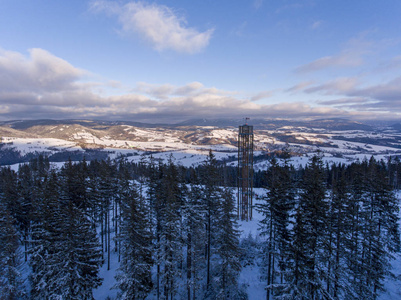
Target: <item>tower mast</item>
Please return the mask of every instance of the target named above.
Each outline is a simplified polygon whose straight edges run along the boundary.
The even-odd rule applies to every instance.
[[[238,219],[245,220],[247,221],[252,219],[253,181],[253,140],[254,142],[253,126],[249,125],[248,124],[249,117],[245,119],[245,125],[239,126],[238,145],[238,196],[237,205],[238,209],[237,213],[238,215]]]

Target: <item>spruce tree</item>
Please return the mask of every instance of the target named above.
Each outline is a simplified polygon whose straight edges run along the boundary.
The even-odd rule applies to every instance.
[[[393,254],[399,246],[398,214],[399,206],[399,202],[392,190],[388,180],[388,173],[384,164],[376,162],[372,156],[367,166],[366,179],[366,195],[363,199],[362,208],[362,235],[363,239],[360,262],[361,270],[359,276],[365,285],[361,291],[362,296],[369,299],[376,299],[378,293],[384,290],[383,285],[384,278],[389,272],[390,267],[389,263]]]
[[[261,245],[262,255],[263,274],[267,284],[266,288],[267,292],[266,298],[269,299],[271,295],[279,295],[286,285],[284,278],[289,267],[289,249],[290,237],[289,228],[290,213],[293,206],[295,197],[293,183],[291,178],[288,164],[286,159],[281,167],[274,157],[271,161],[271,166],[268,170],[266,176],[268,186],[266,188],[266,195],[261,198],[262,200],[257,206],[258,211],[262,214],[263,218],[259,224],[260,235],[265,238]]]
[[[0,218],[0,299],[22,299],[25,295],[25,293],[20,271],[21,261],[21,253],[19,250],[19,237],[17,231],[14,226],[15,222],[4,204],[0,202],[0,209],[1,213]]]
[[[182,253],[183,242],[181,230],[182,214],[181,208],[183,203],[183,190],[177,169],[170,158],[162,180],[161,210],[160,208],[161,219],[160,242],[158,249],[159,253],[159,258],[161,258],[163,266],[161,276],[161,283],[163,287],[165,298],[175,299],[177,293],[179,280],[182,274],[183,260],[183,251]]]
[[[127,193],[121,200],[121,208],[120,231],[118,239],[121,243],[121,253],[122,259],[116,277],[117,282],[116,287],[120,289],[119,297],[122,299],[145,299],[153,286],[151,272],[151,268],[153,264],[152,253],[152,235],[148,222],[146,208],[140,202],[140,198],[134,188],[130,186],[130,193]]]
[[[201,182],[203,187],[202,196],[206,210],[205,221],[206,235],[205,240],[206,276],[206,291],[207,293],[211,292],[211,278],[213,249],[216,245],[216,238],[215,233],[217,230],[217,222],[219,218],[219,208],[221,200],[221,196],[220,177],[218,171],[218,166],[217,161],[211,150],[203,165],[203,169],[201,175]]]
[[[56,299],[93,299],[92,290],[100,285],[101,281],[98,275],[98,271],[101,261],[101,251],[96,234],[89,219],[76,205],[76,201],[70,198],[69,187],[60,186],[57,175],[53,173],[46,184],[43,196],[43,209],[33,229],[30,265],[32,269],[31,280],[31,294],[33,298]]]
[[[154,261],[156,265],[156,296],[158,300],[161,295],[161,286],[160,282],[162,262],[160,244],[161,239],[162,223],[162,209],[163,205],[162,192],[162,184],[163,172],[164,168],[161,162],[157,165],[155,160],[151,157],[149,162],[148,169],[149,174],[147,194],[147,200],[149,204],[150,208],[149,213],[149,218],[151,222],[151,226],[153,234],[154,240]]]
[[[341,165],[337,166],[332,166],[332,182],[329,213],[328,220],[328,237],[323,249],[326,254],[326,260],[327,268],[325,281],[327,294],[331,295],[335,299],[343,299],[349,294],[352,289],[350,280],[349,271],[346,266],[347,250],[347,239],[350,235],[350,231],[352,227],[352,216],[348,215],[349,207],[352,205],[349,188],[345,171],[345,166]]]
[[[296,210],[294,223],[292,242],[292,253],[293,265],[289,275],[291,293],[297,297],[305,297],[309,299],[315,299],[324,298],[326,293],[322,278],[326,277],[325,258],[322,250],[327,239],[327,218],[328,204],[326,190],[325,174],[323,164],[321,157],[315,155],[310,160],[306,168],[302,178],[301,189],[298,206]]]
[[[213,272],[214,274],[213,278],[215,294],[213,298],[220,299],[239,299],[242,297],[241,292],[238,287],[238,279],[241,268],[240,260],[241,250],[239,247],[239,238],[240,234],[238,227],[235,210],[234,198],[231,189],[225,188],[222,192],[221,196],[222,200],[219,209],[220,212],[217,224],[218,231],[216,233],[216,252],[217,258],[214,264]]]
[[[186,276],[187,292],[187,300],[195,299],[202,285],[202,272],[205,268],[204,247],[205,227],[204,222],[206,211],[205,203],[202,200],[202,189],[198,182],[191,182],[191,186],[183,208],[183,212],[186,249],[186,266],[187,272]]]

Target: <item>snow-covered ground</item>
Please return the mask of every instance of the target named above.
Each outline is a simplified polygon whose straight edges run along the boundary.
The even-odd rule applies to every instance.
[[[31,152],[54,154],[58,151],[85,151],[80,147],[86,147],[102,149],[109,152],[112,158],[121,155],[129,155],[131,160],[138,160],[136,156],[144,154],[164,159],[169,158],[171,154],[177,163],[187,166],[198,164],[211,148],[219,158],[234,161],[232,157],[237,155],[236,143],[238,132],[237,128],[232,127],[222,128],[207,126],[192,128],[171,129],[167,128],[141,128],[128,125],[124,125],[106,134],[100,130],[89,130],[88,128],[63,125],[49,128],[48,135],[55,132],[64,132],[69,131],[69,135],[64,135],[65,139],[49,138],[33,138],[1,137],[2,149],[11,148],[24,154]],[[386,158],[391,155],[401,155],[401,134],[394,131],[364,131],[360,130],[332,131],[325,129],[287,126],[273,130],[255,130],[254,141],[255,151],[269,152],[285,148],[304,157],[320,151],[328,162],[342,162],[347,163],[359,159],[368,158],[373,155],[377,158]],[[263,167],[267,163],[257,163],[256,168]],[[301,158],[296,161],[303,164],[305,159]]]

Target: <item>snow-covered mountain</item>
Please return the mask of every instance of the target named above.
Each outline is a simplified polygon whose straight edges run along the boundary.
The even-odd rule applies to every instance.
[[[22,158],[30,153],[44,153],[50,156],[64,151],[84,152],[94,150],[106,152],[111,155],[120,155],[137,156],[144,153],[151,154],[155,156],[166,157],[172,153],[177,160],[183,164],[188,165],[202,160],[203,156],[211,149],[218,153],[217,158],[230,160],[235,164],[237,145],[238,126],[244,124],[244,120],[191,120],[177,124],[148,124],[135,122],[78,120],[25,120],[0,122],[1,151],[5,150],[18,152]],[[266,153],[287,149],[295,156],[302,156],[318,151],[322,152],[326,159],[348,161],[373,155],[385,157],[390,155],[395,156],[401,154],[401,132],[399,124],[380,126],[367,124],[340,119],[329,119],[327,120],[301,121],[277,120],[252,120],[249,124],[254,126],[254,134],[255,156],[262,156]]]

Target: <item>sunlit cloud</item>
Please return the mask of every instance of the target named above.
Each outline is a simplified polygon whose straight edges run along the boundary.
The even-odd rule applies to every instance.
[[[118,16],[118,20],[122,27],[121,31],[128,35],[134,34],[141,37],[152,45],[157,51],[169,50],[173,50],[178,52],[191,54],[199,52],[209,45],[214,29],[209,29],[203,32],[201,32],[194,28],[188,27],[185,18],[178,16],[174,10],[164,5],[150,4],[143,2],[130,2],[123,5],[116,2],[104,1],[92,1],[91,10],[98,12],[102,12]]]
[[[343,52],[338,55],[330,56],[326,56],[304,65],[296,68],[296,73],[304,73],[316,71],[327,68],[332,67],[355,67],[359,66],[363,64],[363,60],[359,53]]]
[[[73,90],[77,88],[74,84],[75,81],[84,75],[84,71],[74,67],[63,59],[57,57],[42,49],[35,48],[29,50],[30,57],[26,57],[19,53],[10,51],[0,50],[0,88],[1,92],[12,91],[34,91],[39,92],[43,90],[48,92],[54,90]]]
[[[337,94],[346,92],[353,91],[358,84],[358,79],[353,77],[345,77],[341,78],[337,78],[326,83],[325,83],[318,85],[313,86],[306,89],[305,88],[305,92],[310,93],[320,92],[324,94]]]
[[[370,53],[373,46],[371,42],[365,39],[366,32],[360,36],[350,39],[346,44],[344,48],[340,53],[332,55],[321,57],[313,61],[306,64],[300,66],[295,69],[295,72],[299,74],[303,74],[322,70],[330,68],[350,68],[362,66],[365,62],[364,57]]]
[[[343,106],[341,107],[348,106],[352,106],[356,104],[365,104],[369,102],[369,100],[365,98],[359,97],[344,97],[346,98],[341,98],[329,100],[321,100],[317,102],[322,105],[337,106]]]
[[[262,91],[260,92],[255,95],[251,97],[251,101],[256,101],[272,97],[273,93],[272,91]]]
[[[287,89],[286,88],[286,92],[290,92],[292,93],[296,92],[301,91],[310,86],[315,83],[313,82],[315,81],[303,81],[298,84]]]
[[[93,81],[89,83],[83,81],[93,75],[42,49],[31,49],[26,56],[17,52],[0,50],[0,117],[4,119],[33,119],[37,118],[70,119],[83,118],[113,120],[134,120],[138,121],[174,123],[193,118],[241,118],[245,116],[256,118],[316,118],[329,117],[376,118],[390,115],[391,110],[401,111],[401,78],[396,78],[390,81],[377,85],[364,86],[356,78],[348,77],[340,78],[320,84],[305,81],[284,91],[297,92],[303,91],[307,95],[336,96],[336,99],[327,99],[308,103],[287,101],[275,102],[272,91],[267,90],[256,92],[252,97],[245,97],[239,92],[210,87],[195,81],[183,85],[163,84],[153,84],[139,81],[127,94],[126,87],[120,91],[121,83],[111,80],[100,82]],[[119,93],[102,92],[111,86]],[[280,94],[280,89],[273,94]]]

